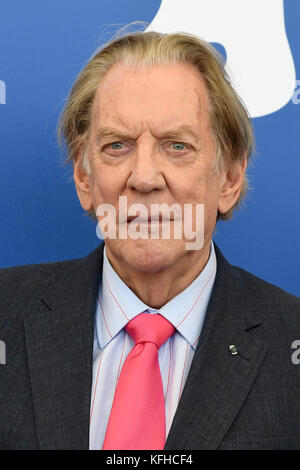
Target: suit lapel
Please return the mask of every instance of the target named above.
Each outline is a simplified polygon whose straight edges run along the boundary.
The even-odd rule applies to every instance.
[[[240,276],[227,262],[216,247],[218,268],[214,287],[207,311],[206,318],[183,393],[173,420],[166,444],[165,449],[216,449],[219,445],[244,402],[261,366],[267,349],[261,338],[262,327],[259,315],[251,301]],[[229,345],[236,345],[237,354],[231,354]]]
[[[50,285],[40,298],[31,301],[26,310],[24,324],[30,378],[31,382],[37,432],[41,449],[89,449],[89,419],[92,376],[94,316],[97,292],[102,272],[103,244],[87,257],[73,262],[61,278]],[[202,332],[182,396],[169,433],[165,449],[214,449],[218,447],[246,398],[265,356],[266,348],[260,337],[262,329],[260,318],[241,280],[216,248],[218,267],[215,283]],[[239,353],[233,356],[228,348],[233,343]]]
[[[41,449],[88,449],[89,443],[89,419],[92,372],[93,337],[95,305],[97,293],[102,271],[103,244],[86,258],[73,261],[61,279],[55,281],[39,299],[30,303],[25,314],[24,324],[29,368],[36,422],[37,432]]]

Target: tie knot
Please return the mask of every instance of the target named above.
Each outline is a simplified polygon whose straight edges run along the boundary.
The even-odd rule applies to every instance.
[[[150,342],[155,343],[158,350],[175,331],[174,326],[165,318],[159,314],[153,314],[141,313],[135,317],[127,324],[125,328],[132,338],[134,340],[135,344],[143,342]]]

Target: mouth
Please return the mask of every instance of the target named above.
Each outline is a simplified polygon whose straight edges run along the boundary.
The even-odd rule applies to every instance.
[[[127,223],[131,223],[133,221],[136,223],[145,224],[158,223],[162,223],[174,221],[174,218],[165,217],[161,215],[157,216],[151,216],[147,218],[143,218],[138,216],[129,216],[127,219]]]

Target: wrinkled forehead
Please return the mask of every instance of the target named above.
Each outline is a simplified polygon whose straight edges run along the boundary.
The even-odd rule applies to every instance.
[[[134,121],[145,120],[149,122],[156,121],[157,126],[164,122],[168,126],[174,121],[184,120],[196,125],[198,121],[208,118],[209,100],[205,82],[202,76],[195,66],[185,63],[150,65],[138,65],[132,66],[119,62],[110,68],[100,82],[96,94],[93,106],[93,115],[92,120],[94,124],[104,121],[116,125],[118,120],[130,124],[130,120]]]

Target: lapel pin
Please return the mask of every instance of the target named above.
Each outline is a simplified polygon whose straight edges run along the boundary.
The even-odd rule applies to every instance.
[[[238,353],[236,346],[232,344],[232,345],[229,346],[230,353],[233,355],[237,355]]]

